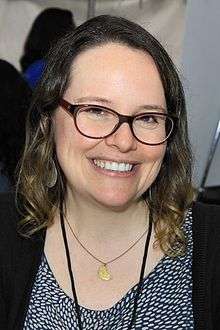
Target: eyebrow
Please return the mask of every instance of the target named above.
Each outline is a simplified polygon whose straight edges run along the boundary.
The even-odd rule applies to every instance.
[[[84,96],[86,97],[75,98],[74,101],[76,103],[85,102],[89,102],[93,101],[98,102],[109,104],[113,104],[112,103],[110,100],[100,97],[88,96]]]
[[[141,109],[146,110],[160,110],[166,113],[167,111],[165,108],[159,105],[149,104],[151,105],[144,105],[139,107],[138,109],[143,110]]]
[[[103,103],[109,106],[112,106],[113,104],[111,101],[105,98],[93,96],[87,96],[83,97],[77,98],[74,99],[74,103],[77,103],[86,102],[90,103],[94,101],[95,102]],[[164,112],[166,112],[166,109],[160,105],[152,104],[145,104],[147,105],[142,105],[138,107],[138,110],[153,110],[158,109],[156,110],[161,110]]]

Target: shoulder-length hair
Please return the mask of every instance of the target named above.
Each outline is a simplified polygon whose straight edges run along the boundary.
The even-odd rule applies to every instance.
[[[152,35],[139,25],[124,18],[103,15],[91,19],[72,31],[58,42],[48,55],[47,66],[42,80],[35,92],[29,116],[26,146],[22,161],[18,186],[19,197],[22,197],[24,216],[21,228],[26,234],[30,235],[39,230],[48,226],[53,222],[54,212],[64,200],[65,192],[65,177],[56,159],[51,116],[55,110],[69,85],[71,67],[76,56],[88,49],[108,43],[118,43],[144,52],[152,57],[158,69],[164,89],[168,113],[178,117],[178,124],[172,137],[168,142],[165,156],[159,173],[151,188],[151,194],[147,191],[143,196],[149,206],[153,216],[156,233],[157,242],[165,253],[172,255],[177,255],[184,252],[186,245],[182,226],[186,210],[192,201],[191,170],[191,154],[187,131],[187,120],[183,88],[174,65],[167,53],[162,46]],[[54,188],[48,188],[46,184],[51,168],[52,159],[54,162],[59,175]]]

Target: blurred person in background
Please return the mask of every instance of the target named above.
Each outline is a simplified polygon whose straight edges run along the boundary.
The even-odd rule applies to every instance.
[[[25,42],[23,54],[20,60],[20,63],[23,75],[32,89],[34,88],[41,77],[45,66],[45,56],[50,48],[57,40],[71,29],[75,28],[75,24],[72,12],[69,10],[58,8],[47,8],[40,13],[35,19],[32,25]]]
[[[15,170],[25,144],[25,123],[32,92],[26,81],[24,79],[21,74],[13,65],[6,61],[1,59],[0,62],[0,98],[1,102],[0,109],[0,173],[1,171],[0,180],[0,192],[1,192],[13,189],[15,182]]]

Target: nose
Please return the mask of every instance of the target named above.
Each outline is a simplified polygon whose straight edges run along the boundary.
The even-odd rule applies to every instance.
[[[117,130],[116,132],[109,136],[105,138],[105,143],[109,146],[113,146],[117,148],[120,151],[124,153],[130,151],[136,150],[138,141],[135,138],[132,133],[128,123],[123,123]]]

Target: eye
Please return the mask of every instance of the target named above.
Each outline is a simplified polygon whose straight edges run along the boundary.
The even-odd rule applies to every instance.
[[[82,107],[81,107],[79,112],[78,115],[79,116],[90,119],[91,120],[100,120],[105,121],[114,119],[115,116],[114,115],[110,110],[100,107],[96,106],[84,106]]]
[[[106,114],[106,111],[101,108],[97,107],[87,107],[83,109],[85,111],[89,114],[96,116],[102,116]]]
[[[155,122],[153,123],[158,122],[157,118],[158,119],[155,115],[146,115],[140,118],[142,121],[150,123]]]
[[[138,117],[136,117],[135,122],[140,125],[145,126],[154,125],[158,124],[160,120],[160,116],[152,114],[144,114]]]

